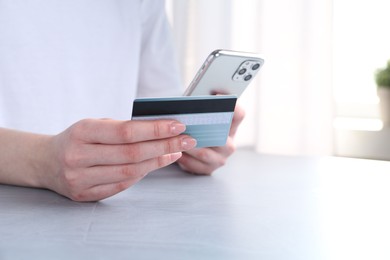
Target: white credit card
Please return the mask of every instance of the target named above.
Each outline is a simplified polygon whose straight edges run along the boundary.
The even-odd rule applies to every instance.
[[[222,146],[226,144],[227,139],[230,129],[237,97],[230,95],[218,95],[216,96],[187,96],[160,98],[141,98],[135,99],[133,105],[132,120],[145,120],[172,119],[176,120],[186,125],[186,131],[183,133],[191,136],[197,140],[197,147],[209,147]]]

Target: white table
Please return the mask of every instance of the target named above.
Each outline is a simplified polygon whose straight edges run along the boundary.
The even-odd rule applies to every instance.
[[[76,203],[49,191],[0,185],[0,259],[290,259],[390,259],[390,162],[342,158],[314,158],[259,155],[247,150],[240,150],[231,158],[226,166],[219,170],[211,177],[200,177],[183,173],[175,166],[151,173],[147,178],[121,194],[97,203]]]

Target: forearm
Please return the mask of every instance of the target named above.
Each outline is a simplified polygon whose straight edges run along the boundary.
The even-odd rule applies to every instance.
[[[44,187],[42,180],[44,180],[44,175],[49,172],[50,164],[50,153],[48,148],[50,136],[21,132],[4,128],[0,128],[0,183],[23,186],[38,187]]]

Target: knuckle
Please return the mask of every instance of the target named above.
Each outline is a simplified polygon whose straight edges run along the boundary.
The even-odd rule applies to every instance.
[[[79,139],[86,130],[91,123],[92,119],[82,119],[73,125],[69,130],[69,137],[72,139]]]
[[[170,126],[169,121],[165,120],[157,120],[153,122],[154,132],[154,138],[159,139],[166,137],[171,136]]]
[[[244,110],[243,109],[239,109],[237,112],[237,120],[240,121],[241,121],[245,118],[246,114]]]
[[[173,140],[166,140],[163,145],[163,150],[164,154],[172,153],[174,150],[175,145],[174,145],[173,141],[174,142]]]
[[[157,168],[161,168],[165,166],[166,166],[167,162],[167,160],[166,156],[160,156],[158,157],[157,158]]]
[[[86,200],[84,194],[80,192],[73,191],[71,192],[70,193],[68,197],[73,201],[78,202],[82,202]]]
[[[127,166],[125,166],[120,169],[120,173],[123,177],[127,179],[136,177],[140,175],[141,174],[137,167]]]
[[[116,192],[120,192],[125,190],[131,186],[131,182],[120,182],[115,185]]]
[[[125,155],[129,158],[130,162],[137,162],[141,161],[142,157],[141,149],[139,144],[133,144],[131,145],[126,145],[123,147],[124,151],[123,151]]]
[[[81,165],[82,161],[83,161],[82,156],[77,152],[73,152],[75,151],[71,150],[64,153],[63,156],[62,160],[65,166],[65,167],[69,168],[73,168],[79,165]]]
[[[62,160],[65,166],[66,167],[71,168],[73,167],[75,163],[75,159],[73,154],[71,153],[65,153],[63,156]]]
[[[68,197],[73,201],[79,201],[80,197],[79,199],[79,194],[75,192],[71,191],[73,192],[70,192]]]
[[[81,192],[78,184],[78,179],[75,174],[66,174],[64,177],[64,181],[63,185],[66,189],[68,194],[67,197],[74,201],[81,201],[85,200],[84,196]]]
[[[161,137],[162,133],[162,123],[158,121],[155,121],[153,127],[154,125],[154,137],[159,138]]]
[[[73,126],[68,129],[68,135],[70,140],[78,140],[80,138],[81,134],[82,131],[80,126],[77,124]]]
[[[161,168],[173,163],[173,162],[177,161],[177,159],[172,157],[172,154],[165,154],[167,155],[163,155],[156,158],[156,164],[157,162],[156,169]]]
[[[81,120],[77,123],[76,124],[79,128],[84,129],[88,127],[88,126],[95,120],[91,119],[86,118],[88,119],[83,119]]]
[[[236,147],[232,141],[231,140],[227,143],[226,147],[228,155],[232,155],[236,150]]]
[[[132,142],[134,138],[133,127],[125,122],[124,122],[120,124],[117,131],[117,135],[123,140],[127,141],[128,142]]]
[[[232,145],[228,147],[228,151],[229,155],[233,155],[231,154],[235,153],[236,149],[236,146],[234,145]]]
[[[202,149],[198,151],[198,158],[203,161],[205,161],[209,158],[209,154],[207,149]]]
[[[73,172],[69,172],[64,174],[63,179],[64,180],[63,182],[64,186],[66,186],[68,190],[72,191],[76,190],[76,188],[78,180],[77,175]]]

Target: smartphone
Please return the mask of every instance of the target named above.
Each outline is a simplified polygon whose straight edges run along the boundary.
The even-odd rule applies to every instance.
[[[240,96],[262,67],[264,63],[264,59],[258,54],[254,53],[242,52],[227,50],[215,50],[209,55],[184,93],[185,96],[196,96],[220,94],[224,94]]]

